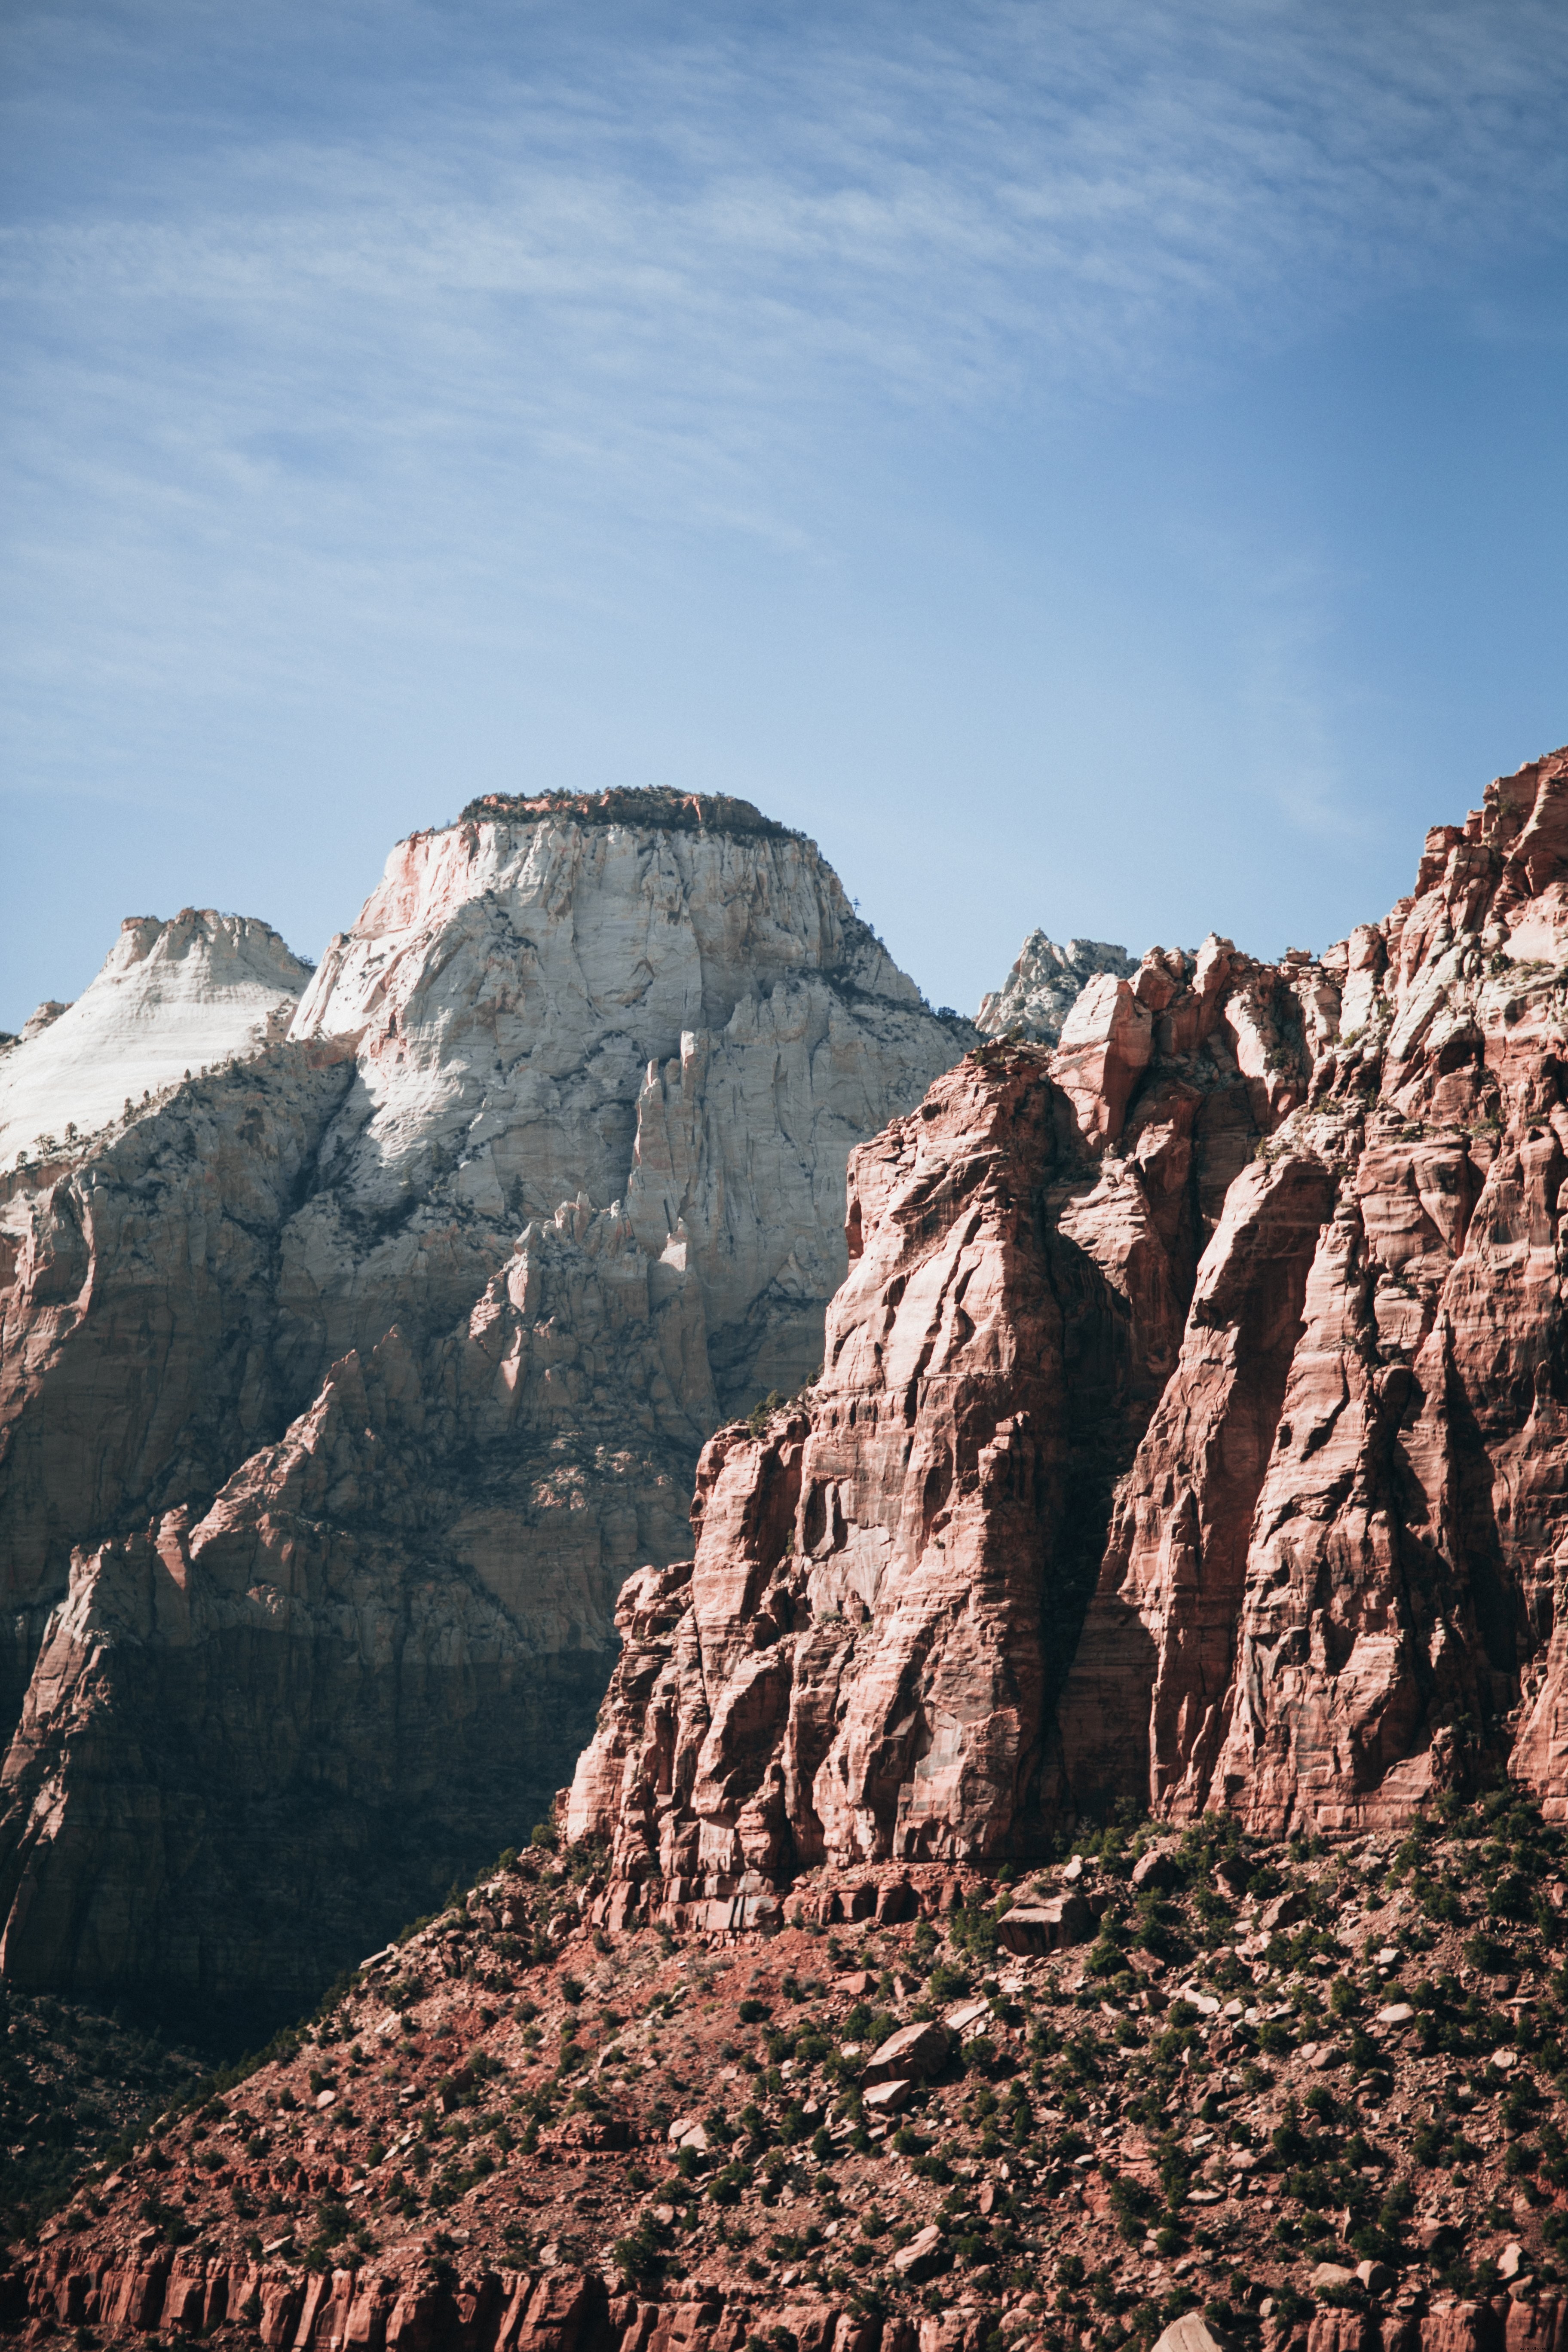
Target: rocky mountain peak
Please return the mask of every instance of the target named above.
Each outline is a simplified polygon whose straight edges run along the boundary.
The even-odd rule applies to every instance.
[[[1053,1045],[1058,1042],[1065,1023],[1084,987],[1100,974],[1129,980],[1138,967],[1123,948],[1105,942],[1073,938],[1065,946],[1050,940],[1042,929],[1029,934],[1003,987],[984,996],[974,1022],[977,1028],[988,1035],[1015,1034],[1032,1042]]]
[[[231,1981],[258,1939],[280,1961],[325,1908],[338,1946],[462,1821],[511,1831],[499,1864],[363,1968],[243,2079],[212,2084],[53,2220],[0,2284],[0,2325],[118,2339],[178,2331],[296,2352],[1550,2352],[1564,2336],[1568,1782],[1568,752],[1498,780],[1467,824],[1433,831],[1411,896],[1319,957],[1251,958],[1221,936],[1089,975],[1052,1046],[1004,1033],[975,1045],[848,1150],[843,1263],[815,1379],[712,1430],[697,1463],[689,1548],[675,1506],[721,1382],[712,1305],[757,1280],[733,1198],[788,1199],[790,1156],[848,1068],[873,1087],[940,1037],[805,954],[641,1074],[625,1192],[605,1206],[585,1184],[511,1234],[437,1154],[407,1215],[380,1214],[352,1147],[393,1106],[372,1158],[525,1058],[495,1007],[511,907],[556,1066],[526,1101],[542,1133],[587,1095],[573,1050],[738,970],[707,864],[716,835],[539,816],[461,824],[394,870],[289,1042],[189,1089],[38,1196],[10,1297],[5,1398],[31,1501],[169,1472],[158,1506],[81,1547],[46,1622],[5,1769],[5,1967],[14,1981],[87,1982],[114,1945]],[[590,833],[680,936],[667,971],[638,948],[618,1002],[581,929],[599,899]],[[802,877],[793,841],[719,836],[758,942]],[[616,1586],[621,1654],[570,1790],[517,1853],[538,1789],[584,1719]],[[226,1471],[196,1507],[167,1433]],[[116,1450],[86,1446],[105,1395],[123,1400]],[[799,1253],[773,1302],[809,1295]]]
[[[68,1058],[73,1146],[13,1172],[1,1234],[0,1496],[13,1647],[0,1657],[0,1710],[11,1745],[0,1774],[0,1932],[16,1981],[208,1999],[295,1999],[353,1956],[367,1916],[388,1931],[558,1788],[586,1737],[610,1663],[615,1595],[629,1570],[683,1550],[696,1455],[721,1413],[796,1387],[821,1362],[824,1308],[845,1271],[844,1171],[850,1150],[916,1101],[974,1033],[932,1013],[857,914],[816,845],[735,803],[617,793],[494,804],[396,845],[380,885],[310,977],[264,929],[205,915],[128,925],[105,972],[72,1011],[0,1065],[25,1069],[100,1008],[144,1018],[144,1050],[173,1080],[89,1135],[79,1063]],[[118,1055],[114,1111],[142,1067]]]
[[[174,918],[129,917],[100,972],[74,1004],[43,1003],[0,1062],[0,1167],[10,1167],[19,1151],[46,1158],[54,1146],[100,1132],[134,1107],[195,1074],[249,1055],[284,1030],[312,972],[270,926],[255,919],[187,908]]]

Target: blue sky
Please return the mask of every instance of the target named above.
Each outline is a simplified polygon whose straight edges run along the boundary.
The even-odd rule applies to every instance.
[[[1461,815],[1492,774],[1568,738],[1568,15],[1558,5],[1225,0],[795,5],[329,5],[13,0],[4,26],[3,517],[0,1025],[86,984],[124,915],[206,903],[266,915],[306,954],[351,920],[394,839],[487,790],[657,782],[741,793],[816,835],[895,952],[935,1000],[972,1009],[1030,929],[1190,944],[1214,927],[1259,952],[1323,945],[1407,888],[1425,825]]]

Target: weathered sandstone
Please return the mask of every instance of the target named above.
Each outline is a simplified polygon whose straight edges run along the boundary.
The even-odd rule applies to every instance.
[[[1260,967],[1215,940],[1195,959],[1156,954],[1131,984],[1106,974],[1084,992],[1057,1052],[1002,1042],[979,1049],[850,1162],[848,1277],[828,1313],[824,1371],[809,1393],[760,1433],[731,1426],[710,1441],[698,1475],[695,1562],[649,1570],[626,1590],[618,1619],[626,1643],[595,1739],[578,1766],[568,1818],[573,1835],[610,1838],[621,1906],[719,1923],[816,1863],[1006,1853],[1037,1844],[1061,1805],[1055,1709],[1100,1559],[1111,1492],[1178,1368],[1184,1320],[1212,1228],[1247,1183],[1257,1145],[1309,1090],[1317,974]],[[1313,1230],[1323,1205],[1311,1185],[1292,1223]],[[1294,1181],[1284,1173],[1262,1188],[1285,1199]]]
[[[1279,1127],[1253,1204],[1240,1199],[1212,1245],[1173,1382],[1119,1501],[1063,1717],[1068,1786],[1081,1802],[1118,1789],[1184,1813],[1221,1802],[1260,1829],[1305,1822],[1329,1827],[1402,1818],[1427,1794],[1504,1761],[1558,1813],[1568,1804],[1561,1748],[1564,1444],[1558,1195],[1564,1170],[1563,942],[1568,757],[1559,753],[1494,783],[1468,824],[1429,834],[1415,896],[1323,959],[1324,983],[1342,992],[1338,1033],[1319,1055],[1310,1098]],[[1252,1222],[1282,1181],[1313,1213],[1273,1223],[1274,1302],[1243,1264]]]
[[[79,1003],[0,1063],[12,1089],[75,1025],[147,1082],[107,1117],[92,1053],[52,1064],[52,1148],[9,1171],[1,1246],[0,1514],[12,1639],[5,1662],[0,1950],[14,1979],[66,1990],[179,1986],[215,1999],[254,1989],[287,2006],[537,1816],[573,1764],[609,1666],[616,1591],[631,1568],[679,1555],[697,1453],[725,1406],[797,1383],[820,1360],[823,1307],[844,1272],[843,1172],[849,1148],[915,1099],[974,1033],[932,1014],[862,923],[812,845],[746,809],[656,794],[497,803],[400,845],[354,929],[333,941],[313,980],[262,927],[205,918],[133,927]],[[279,984],[262,1006],[247,974],[260,958]]]
[[[37,1159],[124,1119],[142,1102],[193,1075],[254,1052],[284,1031],[311,973],[267,924],[249,919],[187,908],[168,923],[153,917],[130,918],[103,967],[76,1003],[43,1003],[0,1059],[0,1168],[10,1169],[19,1153]]]
[[[47,2213],[21,2213],[0,2290],[0,2327],[271,2347],[273,2352],[1054,2352],[1116,2341],[1154,2352],[1557,2352],[1568,2311],[1556,2265],[1568,2219],[1560,2144],[1568,2073],[1553,1987],[1568,1929],[1552,1906],[1496,1916],[1497,1866],[1560,1890],[1568,1842],[1507,1790],[1436,1825],[1291,1853],[1215,1814],[1178,1838],[1147,1825],[1015,1888],[963,1863],[890,1863],[807,1874],[779,1920],[691,1936],[596,1926],[603,1850],[510,1856],[403,1942],[377,1954],[246,2078],[200,2086]],[[1489,1973],[1458,1979],[1478,1926],[1491,1945]],[[1056,1912],[1059,1936],[1019,1931]]]
[[[10,1919],[36,1955],[126,1933],[87,1893],[109,1828],[182,1796],[137,1855],[174,1854],[238,1709],[224,1676],[168,1711],[195,1761],[127,1764],[126,1721],[153,1759],[161,1727],[116,1648],[208,1649],[297,1612],[321,1707],[352,1727],[307,1744],[316,1774],[422,1815],[438,1704],[406,1697],[409,1755],[368,1769],[384,1682],[360,1666],[401,1638],[420,1678],[527,1619],[542,1660],[592,1615],[593,1578],[508,1581],[558,1460],[570,1493],[609,1494],[603,1454],[639,1398],[652,1418],[616,1476],[646,1562],[621,1592],[621,1659],[563,1808],[568,1853],[511,1857],[407,1943],[375,1955],[311,2037],[90,2186],[10,2273],[5,2315],[30,2329],[210,2330],[276,2347],[437,2352],[1054,2352],[1107,2342],[1288,2352],[1553,2352],[1564,2338],[1568,1685],[1561,1214],[1568,1168],[1568,753],[1500,780],[1469,824],[1432,835],[1414,897],[1324,956],[1258,965],[1219,939],[1090,981],[1054,1050],[1003,1039],[973,1051],[850,1159],[846,1278],[827,1314],[821,1375],[789,1402],[716,1430],[698,1467],[694,1559],[643,1534],[640,1480],[678,1441],[717,1290],[678,1144],[663,1145],[667,1245],[651,1258],[630,1201],[540,1217],[444,1323],[458,1241],[374,1345],[352,1335],[297,1410],[203,1501],[79,1550],[6,1763],[23,1838]],[[325,1129],[380,1137],[346,1188],[376,1187],[416,1113],[316,1009],[308,1024]],[[1058,1835],[1124,1806],[1156,1816],[1048,1864]],[[500,1723],[440,1694],[465,1759]],[[685,1049],[660,1078],[660,1135],[679,1137]],[[348,1208],[341,1230],[386,1241],[375,1209]],[[294,1345],[323,1313],[298,1283]],[[592,1463],[569,1448],[602,1403]],[[441,1200],[464,1249],[482,1229]]]
[[[1568,1814],[1568,1417],[1558,1202],[1568,1151],[1568,753],[1493,783],[1481,812],[1430,835],[1414,897],[1323,956],[1258,967],[1222,940],[1088,981],[1052,1053],[1002,1042],[973,1055],[850,1165],[850,1276],[829,1311],[823,1377],[765,1431],[721,1430],[699,1469],[695,1561],[651,1570],[624,1597],[622,1664],[572,1792],[573,1830],[613,1840],[619,1910],[718,1922],[820,1861],[1028,1853],[1058,1824],[1129,1801],[1181,1816],[1229,1807],[1261,1832],[1384,1823],[1506,1763],[1557,1814]]]
[[[1027,937],[1002,989],[984,995],[974,1025],[988,1036],[1014,1035],[1028,1042],[1055,1045],[1058,1041],[1065,1023],[1084,987],[1100,973],[1129,980],[1136,972],[1136,962],[1124,949],[1106,942],[1074,939],[1063,946],[1037,929]]]

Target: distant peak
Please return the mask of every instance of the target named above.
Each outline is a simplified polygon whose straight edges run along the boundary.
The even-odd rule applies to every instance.
[[[1135,960],[1119,944],[1076,938],[1062,945],[1038,929],[1028,936],[1002,989],[984,996],[975,1024],[989,1036],[1015,1033],[1030,1041],[1054,1045],[1079,993],[1090,980],[1106,971],[1119,978],[1131,978],[1136,969]]]

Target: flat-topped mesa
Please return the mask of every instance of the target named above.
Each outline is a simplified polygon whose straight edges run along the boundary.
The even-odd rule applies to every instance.
[[[384,1222],[437,1198],[508,1233],[583,1191],[597,1208],[621,1199],[641,1245],[657,1259],[681,1225],[706,1307],[720,1397],[732,1408],[771,1387],[794,1386],[820,1359],[821,1314],[845,1266],[837,1201],[849,1147],[911,1101],[973,1038],[969,1024],[938,1018],[857,914],[815,845],[734,803],[747,822],[697,825],[683,796],[656,792],[509,801],[399,844],[352,931],[333,939],[292,1025],[295,1039],[352,1041],[360,1076],[326,1150],[333,1213]],[[361,1283],[351,1313],[332,1318],[331,1350],[372,1343],[405,1305],[391,1288]]]
[[[334,940],[300,1001],[237,1057],[186,1052],[169,1087],[72,1152],[18,1173],[0,1241],[0,1539],[12,1639],[0,1652],[0,1964],[15,1979],[90,1994],[301,2000],[488,1851],[516,1839],[573,1768],[610,1669],[615,1598],[627,1571],[680,1550],[698,1452],[723,1412],[796,1385],[821,1360],[823,1310],[844,1271],[843,1177],[849,1149],[912,1105],[973,1038],[969,1024],[934,1014],[859,918],[814,845],[736,803],[636,793],[502,802],[398,845],[353,928]],[[0,1062],[1,1077],[79,1019],[81,1004]]]
[[[557,790],[531,795],[490,793],[472,798],[461,811],[458,821],[526,822],[539,817],[568,817],[587,824],[617,824],[689,832],[710,832],[805,841],[805,835],[768,816],[747,800],[722,793],[685,793],[672,787],[622,788],[589,793]]]
[[[1312,1080],[1305,1018],[1318,976],[1259,967],[1216,941],[1196,961],[1156,954],[1131,982],[1112,978],[1058,1053],[1002,1041],[978,1049],[849,1162],[847,1278],[828,1311],[824,1373],[766,1426],[730,1425],[710,1442],[698,1470],[696,1558],[633,1579],[616,1613],[625,1648],[569,1798],[569,1833],[611,1840],[613,1881],[605,1917],[658,1915],[713,1926],[765,1913],[791,1875],[819,1863],[999,1855],[1037,1840],[1057,1695],[1100,1559],[1111,1489],[1173,1369],[1205,1231],[1237,1172]]]

